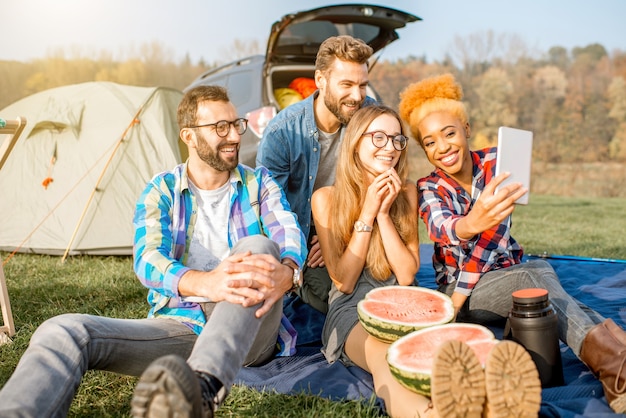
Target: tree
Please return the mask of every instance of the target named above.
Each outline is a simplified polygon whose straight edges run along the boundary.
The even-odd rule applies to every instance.
[[[529,48],[520,36],[516,34],[496,33],[491,30],[471,34],[467,36],[454,36],[452,51],[447,55],[466,72],[476,75],[482,73],[486,70],[485,65],[496,61],[500,61],[506,63],[513,63],[517,61],[521,58],[530,54]]]
[[[564,72],[554,66],[548,66],[537,69],[533,78],[535,90],[548,100],[556,101],[561,100],[565,97],[566,90],[568,83]]]
[[[384,103],[389,106],[397,109],[399,102],[399,93],[410,84],[428,76],[448,71],[450,71],[450,69],[438,64],[427,64],[423,58],[412,57],[404,60],[398,60],[394,62],[386,61],[378,62],[369,74],[370,83],[374,87]]]
[[[615,120],[618,126],[609,144],[609,155],[611,159],[622,161],[626,161],[626,82],[622,76],[613,78],[608,90],[608,95],[611,102],[611,108],[609,113],[609,117]]]
[[[567,144],[567,148],[561,150],[562,155],[567,155],[571,162],[588,162],[608,159],[609,153],[609,142],[613,135],[614,124],[608,117],[609,104],[608,106],[607,88],[610,82],[612,69],[604,47],[594,44],[584,48],[574,48],[573,54],[574,60],[568,74],[569,86],[564,104],[568,117],[569,128],[572,133]]]
[[[255,39],[246,41],[235,39],[229,47],[220,48],[218,63],[224,63],[250,56],[264,53],[260,45],[258,40]]]
[[[565,73],[555,66],[551,65],[537,69],[533,77],[533,101],[531,125],[535,133],[534,138],[534,154],[538,160],[549,162],[557,162],[561,160],[559,152],[559,144],[569,139],[562,128],[565,120],[562,110],[568,84]]]
[[[471,109],[472,119],[474,122],[474,134],[478,137],[483,137],[487,139],[488,144],[474,144],[474,146],[479,147],[486,145],[495,145],[497,137],[497,131],[500,126],[515,126],[517,119],[514,106],[513,94],[514,90],[507,74],[502,68],[490,68],[482,77],[479,85],[476,89],[476,93],[479,99],[478,103],[473,105]]]
[[[609,98],[611,102],[611,109],[609,113],[609,117],[615,119],[619,123],[626,122],[626,82],[623,77],[619,76],[613,78],[611,84],[609,85],[608,92]]]
[[[582,47],[574,47],[572,50],[572,54],[575,60],[579,58],[583,54],[587,55],[595,62],[599,61],[602,58],[608,55],[606,49],[601,44],[595,43],[581,48]]]
[[[563,47],[559,46],[555,46],[550,48],[548,52],[548,63],[554,65],[562,70],[566,70],[570,64],[570,60],[567,49]]]

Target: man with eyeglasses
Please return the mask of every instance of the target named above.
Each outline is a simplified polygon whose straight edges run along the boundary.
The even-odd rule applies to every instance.
[[[323,313],[327,312],[331,281],[323,260],[311,214],[311,196],[316,189],[333,184],[338,153],[346,125],[359,108],[376,102],[365,94],[368,83],[368,60],[373,52],[372,48],[360,39],[345,35],[328,38],[322,43],[317,54],[315,68],[315,82],[318,90],[307,98],[282,110],[270,122],[264,131],[256,159],[257,165],[265,166],[284,190],[291,207],[297,215],[301,229],[307,238],[309,253],[303,272],[303,285],[297,292],[303,301]]]
[[[82,377],[90,368],[140,376],[130,408],[134,417],[210,417],[227,395],[240,368],[264,363],[275,355],[292,355],[295,350],[295,340],[287,338],[293,330],[282,314],[282,295],[300,285],[299,270],[306,257],[306,243],[281,189],[264,168],[251,169],[237,163],[240,140],[247,127],[247,120],[239,118],[223,87],[199,86],[187,92],[178,107],[180,137],[189,150],[189,159],[172,170],[155,175],[138,198],[135,214],[134,270],[142,284],[149,289],[148,301],[151,306],[147,319],[120,319],[78,314],[66,314],[45,321],[34,334],[30,344],[12,376],[0,392],[0,417],[66,416]]]

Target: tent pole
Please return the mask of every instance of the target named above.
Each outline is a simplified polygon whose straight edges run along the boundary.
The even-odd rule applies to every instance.
[[[128,132],[134,125],[140,122],[138,118],[143,109],[145,102],[138,110],[120,138],[117,142],[98,179],[86,203],[82,213],[78,221],[60,263],[64,263],[67,258],[80,226],[82,223],[93,198],[114,156],[122,143],[125,139]],[[150,100],[149,98],[146,103]]]

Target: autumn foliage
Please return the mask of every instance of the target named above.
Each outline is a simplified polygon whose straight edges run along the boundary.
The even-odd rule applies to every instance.
[[[508,49],[492,50],[485,56],[480,44],[484,38],[462,39],[444,60],[431,62],[420,56],[418,46],[407,50],[407,58],[392,61],[380,60],[371,68],[370,83],[385,103],[397,109],[399,94],[408,84],[432,75],[451,72],[462,85],[472,127],[472,146],[476,148],[494,144],[498,127],[506,125],[534,131],[534,162],[553,163],[626,162],[626,51],[606,51],[602,45],[594,44],[569,50],[556,46],[545,52],[528,52],[517,43]],[[192,62],[189,58],[175,63],[155,44],[142,49],[141,58],[131,58],[118,62],[104,54],[98,59],[52,57],[28,62],[0,61],[0,109],[28,95],[57,86],[97,80],[103,80],[139,86],[166,86],[182,90],[201,73],[221,63]],[[301,78],[294,80],[292,88],[306,98],[315,88],[314,80]]]

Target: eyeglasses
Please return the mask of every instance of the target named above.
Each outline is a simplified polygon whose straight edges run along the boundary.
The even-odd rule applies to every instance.
[[[191,126],[188,128],[197,128],[208,127],[213,126],[217,135],[223,138],[227,137],[230,131],[231,126],[233,126],[238,134],[241,135],[245,133],[247,129],[248,124],[248,120],[244,118],[238,118],[237,120],[231,121],[222,120],[215,123],[204,124],[200,125]]]
[[[381,131],[365,132],[362,136],[370,135],[372,140],[373,145],[378,148],[384,148],[387,144],[390,139],[393,146],[396,150],[401,151],[405,149],[407,145],[407,137],[401,134],[395,135],[388,135],[384,132]]]

